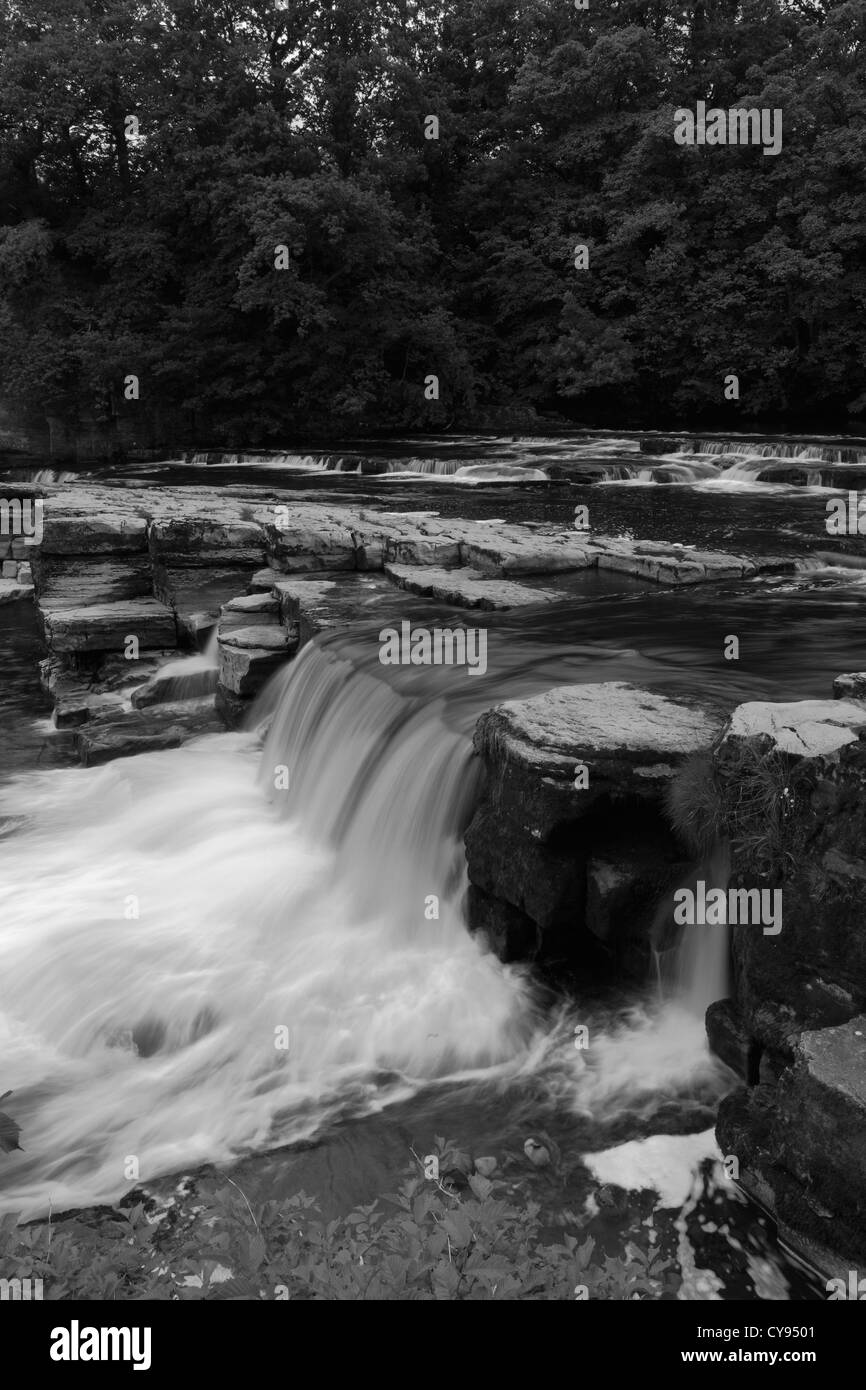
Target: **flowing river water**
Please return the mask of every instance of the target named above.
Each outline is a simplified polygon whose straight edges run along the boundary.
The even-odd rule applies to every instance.
[[[705,1047],[703,1010],[727,991],[727,948],[717,928],[695,928],[671,984],[626,991],[554,990],[525,967],[503,965],[466,932],[462,836],[479,788],[470,735],[479,714],[496,703],[568,683],[625,680],[675,693],[698,692],[730,708],[745,699],[827,697],[835,674],[863,667],[864,571],[816,558],[798,575],[680,591],[652,590],[624,579],[575,592],[558,604],[483,617],[488,633],[488,672],[471,679],[444,669],[383,667],[378,660],[378,620],[310,645],[262,694],[248,729],[83,771],[51,727],[35,669],[42,648],[30,608],[0,609],[4,759],[0,788],[0,1089],[12,1089],[26,1149],[4,1160],[0,1205],[30,1215],[122,1197],[130,1158],[144,1185],[209,1163],[230,1164],[259,1195],[288,1193],[303,1185],[332,1213],[395,1188],[412,1148],[426,1153],[436,1133],[499,1157],[559,1220],[590,1213],[614,1253],[662,1207],[688,1231],[701,1275],[689,1297],[811,1297],[815,1287],[775,1244],[771,1224],[726,1182],[712,1136],[714,1107],[735,1080]],[[596,487],[569,487],[566,499],[505,490],[410,492],[415,505],[492,516],[564,512],[586,498],[611,531],[622,531],[623,496],[664,497],[664,507],[628,504],[633,534],[670,533],[700,546],[739,526],[750,545],[792,545],[805,555],[826,546],[823,485],[738,487],[707,502],[706,482],[621,487],[613,477]],[[605,1224],[590,1192],[590,1177],[635,1193],[620,1221]],[[560,1154],[554,1172],[525,1171],[523,1140],[540,1132]],[[448,611],[417,600],[413,620],[434,622]],[[741,661],[722,659],[727,633],[741,635]],[[584,1053],[573,1045],[576,1025],[589,1026],[593,1045]],[[425,898],[440,898],[439,920],[425,920]],[[291,771],[289,792],[276,789],[283,766]]]

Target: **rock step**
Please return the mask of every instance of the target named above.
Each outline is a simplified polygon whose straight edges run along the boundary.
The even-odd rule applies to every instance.
[[[115,492],[108,512],[98,505],[87,511],[62,510],[47,503],[44,512],[44,533],[40,548],[43,555],[78,556],[96,554],[114,554],[133,551],[146,551],[148,544],[148,523],[144,515],[136,515],[132,507],[127,510],[119,510]]]
[[[275,672],[281,668],[298,647],[298,625],[286,627],[280,626],[249,626],[230,630],[225,635],[221,633],[218,646],[219,654],[218,694],[224,691],[229,695],[250,698],[257,694]]]
[[[565,596],[557,590],[525,586],[468,568],[444,569],[432,566],[427,567],[399,565],[388,562],[385,566],[385,573],[398,587],[418,595],[432,598],[461,607],[488,610],[506,610],[517,607],[560,600]]]
[[[163,707],[157,712],[134,712],[92,721],[82,726],[76,733],[76,746],[83,765],[88,767],[103,764],[115,759],[180,747],[190,740],[205,734],[223,732],[224,725],[216,713],[212,699],[188,701]]]
[[[138,598],[77,608],[55,608],[48,604],[40,604],[48,646],[53,653],[123,653],[129,636],[137,638],[140,651],[147,648],[174,648],[178,642],[174,614],[166,606],[151,598]]]
[[[374,573],[332,575],[324,573],[314,578],[302,576],[281,579],[274,586],[273,592],[279,603],[281,619],[284,623],[297,626],[300,646],[321,632],[332,631],[358,621],[374,618],[378,608],[389,611],[394,594],[393,584],[387,579]]]
[[[92,558],[41,557],[36,567],[36,582],[40,604],[51,609],[73,608],[153,597],[153,577],[149,556],[144,552],[140,554],[130,554],[120,559],[98,556]]]
[[[281,620],[279,599],[272,593],[262,593],[234,598],[222,606],[219,621],[219,629],[220,637],[233,630],[248,627],[252,624],[259,626],[270,626],[279,625]]]

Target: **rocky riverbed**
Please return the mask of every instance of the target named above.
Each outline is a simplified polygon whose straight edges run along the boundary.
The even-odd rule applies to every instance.
[[[718,699],[669,696],[621,680],[562,687],[498,706],[480,717],[474,739],[483,784],[466,835],[469,923],[505,961],[528,961],[568,980],[640,979],[665,955],[668,928],[658,909],[712,846],[697,843],[671,809],[677,786],[693,797],[698,765],[720,805],[712,836],[730,848],[732,884],[782,887],[785,927],[775,939],[746,924],[733,927],[733,993],[711,1005],[708,1020],[710,1043],[744,1083],[723,1102],[717,1131],[722,1152],[737,1159],[741,1186],[776,1218],[790,1243],[818,1269],[834,1273],[866,1254],[862,1233],[866,1121],[862,1080],[866,971],[859,940],[864,885],[866,678],[857,672],[841,675],[826,700],[730,707]],[[261,691],[311,640],[381,618],[383,628],[410,595],[445,606],[452,624],[477,625],[485,613],[535,612],[580,595],[586,577],[603,571],[620,577],[624,594],[798,575],[803,556],[739,554],[601,535],[547,524],[518,525],[319,503],[269,503],[256,488],[226,490],[80,485],[16,489],[42,506],[44,525],[38,545],[7,539],[0,599],[34,599],[45,632],[44,685],[54,701],[55,723],[86,766],[182,745],[205,734],[242,726]],[[769,830],[759,837],[733,806],[749,776],[769,794]]]

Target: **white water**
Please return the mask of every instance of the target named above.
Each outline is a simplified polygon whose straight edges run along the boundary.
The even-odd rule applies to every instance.
[[[267,693],[260,710],[272,722],[263,751],[255,734],[212,736],[178,750],[117,761],[99,769],[31,773],[0,792],[0,816],[11,816],[0,862],[0,1089],[15,1093],[6,1105],[22,1128],[24,1151],[3,1158],[3,1207],[35,1212],[116,1197],[140,1181],[311,1135],[334,1114],[374,1109],[448,1077],[534,1078],[543,1092],[578,1114],[610,1114],[652,1106],[660,1089],[723,1083],[703,1039],[702,1010],[724,985],[701,966],[684,984],[680,1005],[638,1009],[598,1035],[587,1057],[572,1047],[573,1016],[542,1016],[525,972],[504,966],[466,932],[460,906],[465,882],[460,831],[476,790],[467,734],[445,725],[442,702],[409,700],[332,652],[310,646]],[[439,898],[439,920],[428,920],[424,907],[431,894]],[[289,791],[276,790],[289,768]]]

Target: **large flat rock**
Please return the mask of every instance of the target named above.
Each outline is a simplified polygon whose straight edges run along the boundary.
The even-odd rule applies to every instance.
[[[176,645],[176,628],[173,612],[154,599],[141,598],[74,608],[42,605],[42,612],[49,648],[55,653],[122,652],[129,636],[138,638],[139,649],[172,648]]]
[[[153,575],[148,553],[123,554],[120,558],[95,555],[91,558],[73,557],[42,557],[36,569],[39,602],[52,609],[75,608],[153,596]]]
[[[353,574],[325,574],[315,577],[303,575],[280,579],[272,589],[279,602],[282,622],[298,628],[300,646],[320,633],[333,631],[373,618],[378,611],[389,614],[394,592],[391,584],[379,574],[364,572]]]
[[[355,542],[351,528],[351,515],[347,516],[336,507],[332,511],[322,508],[288,505],[255,511],[255,518],[266,534],[268,546],[268,562],[275,568],[283,571],[352,570],[356,568]]]
[[[44,514],[44,532],[41,548],[43,555],[75,555],[112,554],[147,550],[147,519],[142,515],[136,514],[132,507],[125,509],[120,498],[115,493],[111,512],[100,510],[66,513],[53,502],[46,506]],[[75,504],[81,507],[81,499]]]
[[[523,701],[510,701],[482,715],[476,727],[474,745],[486,771],[484,792],[466,835],[468,873],[477,897],[471,920],[496,937],[527,939],[533,927],[543,948],[568,955],[582,937],[585,953],[589,936],[607,941],[623,929],[630,932],[642,912],[650,922],[660,893],[682,872],[683,855],[663,814],[664,794],[681,763],[697,751],[709,749],[724,723],[724,715],[711,704],[666,696],[621,682],[561,687]],[[615,884],[603,871],[604,866],[615,869]],[[492,933],[489,923],[499,920],[500,930]]]
[[[669,780],[682,760],[698,750],[708,748],[724,724],[723,714],[711,702],[673,698],[623,682],[563,686],[526,700],[506,702],[481,717],[476,728],[475,748],[488,763],[501,770],[503,781],[523,783],[521,796],[533,786],[544,798],[565,796],[565,804],[557,807],[558,816],[567,804],[579,815],[602,789],[619,788],[623,795],[642,794],[649,785]],[[575,765],[583,762],[589,769],[589,787],[584,791],[574,790]]]
[[[167,567],[180,564],[185,567],[206,566],[249,566],[253,571],[263,564],[269,538],[257,522],[238,518],[226,519],[188,517],[154,520],[150,529],[150,547],[152,555]]]
[[[385,572],[398,587],[421,596],[433,598],[449,604],[466,608],[488,610],[505,610],[561,599],[564,595],[553,589],[533,588],[467,568],[445,569],[432,566],[411,566],[389,563],[385,567]]]
[[[726,735],[726,740],[763,738],[778,751],[804,758],[818,757],[835,752],[846,745],[857,741],[866,725],[866,703],[843,699],[810,700],[787,703],[749,702],[738,707],[733,713]]]
[[[464,564],[481,572],[507,577],[521,575],[541,575],[573,571],[593,567],[598,563],[598,557],[590,548],[586,538],[574,532],[544,534],[510,526],[492,528],[472,527],[471,522],[465,531],[461,547],[461,557]]]

